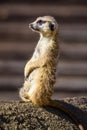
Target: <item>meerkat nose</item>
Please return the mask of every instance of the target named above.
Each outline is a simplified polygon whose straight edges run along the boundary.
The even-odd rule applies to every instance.
[[[33,26],[33,24],[31,22],[29,25],[29,28],[32,28]]]

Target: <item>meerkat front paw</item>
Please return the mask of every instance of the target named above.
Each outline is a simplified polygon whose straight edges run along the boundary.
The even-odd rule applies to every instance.
[[[29,61],[26,65],[24,71],[25,80],[27,77],[28,79],[28,77],[33,70],[32,65],[33,64]]]

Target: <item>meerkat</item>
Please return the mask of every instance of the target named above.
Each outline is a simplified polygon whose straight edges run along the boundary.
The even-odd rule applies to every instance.
[[[29,24],[29,28],[30,28],[34,31],[40,34],[40,38],[34,52],[32,57],[31,58],[27,63],[24,70],[25,81],[22,88],[20,89],[19,94],[22,100],[25,101],[31,101],[34,105],[41,106],[49,106],[57,108],[63,111],[64,112],[73,119],[77,126],[78,126],[79,130],[84,130],[83,126],[73,112],[72,112],[62,104],[59,102],[53,101],[51,98],[53,94],[53,87],[56,80],[56,69],[59,57],[59,50],[58,31],[58,25],[56,21],[53,17],[49,16],[45,16],[41,17],[38,17],[33,23]]]

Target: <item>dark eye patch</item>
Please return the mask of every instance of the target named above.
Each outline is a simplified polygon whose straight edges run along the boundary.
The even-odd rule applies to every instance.
[[[40,25],[41,25],[47,21],[39,20],[36,22]]]

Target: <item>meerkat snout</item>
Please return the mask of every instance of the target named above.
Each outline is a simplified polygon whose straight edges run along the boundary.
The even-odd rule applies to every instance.
[[[37,25],[33,23],[31,23],[28,25],[30,26],[28,27],[34,31],[39,31],[39,29]]]
[[[29,25],[29,28],[32,28],[33,24],[31,22]]]

